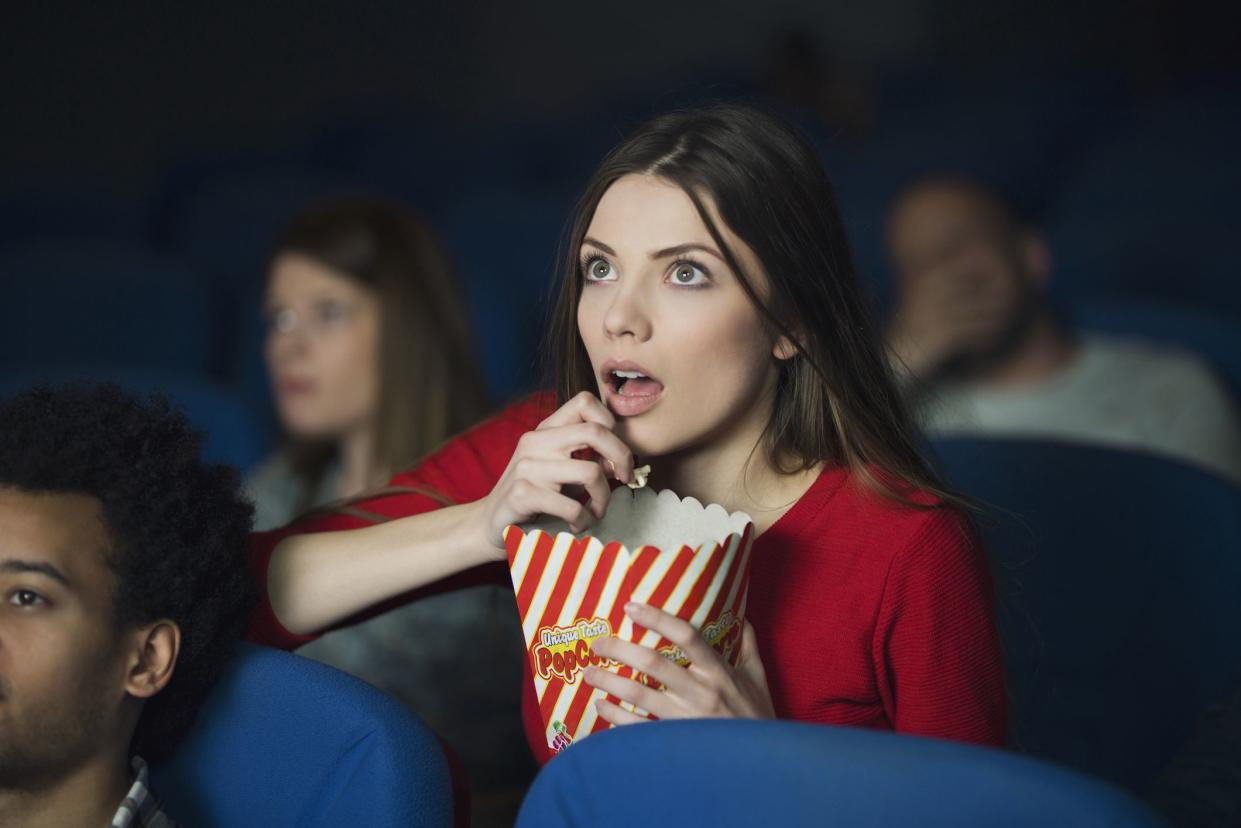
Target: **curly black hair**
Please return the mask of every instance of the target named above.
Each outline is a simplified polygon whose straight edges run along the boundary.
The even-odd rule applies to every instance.
[[[181,629],[181,650],[169,685],[146,703],[132,742],[133,751],[154,762],[169,756],[194,720],[198,707],[230,656],[243,631],[255,596],[245,555],[254,509],[240,493],[239,473],[232,467],[205,464],[199,459],[202,436],[162,395],[139,398],[113,384],[76,383],[54,387],[42,384],[0,403],[0,484],[33,493],[69,492],[89,495],[100,500],[112,544],[108,564],[118,574],[114,620],[119,630],[167,618]]]

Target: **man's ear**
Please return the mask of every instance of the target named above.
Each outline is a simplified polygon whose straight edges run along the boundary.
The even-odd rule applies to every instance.
[[[170,620],[164,619],[136,630],[132,641],[131,654],[127,672],[125,690],[129,695],[144,699],[152,697],[166,686],[172,677],[179,651],[181,634],[178,625]]]
[[[1052,259],[1050,248],[1042,234],[1034,230],[1027,230],[1022,236],[1020,247],[1020,252],[1025,270],[1033,282],[1041,288],[1046,289],[1051,281]]]

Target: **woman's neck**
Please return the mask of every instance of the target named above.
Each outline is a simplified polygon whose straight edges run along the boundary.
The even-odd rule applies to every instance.
[[[717,503],[731,512],[739,511],[747,513],[753,519],[757,532],[761,534],[783,516],[811,486],[821,470],[821,464],[801,472],[785,473],[777,469],[760,444],[751,455],[748,449],[739,456],[712,451],[659,458],[658,465],[653,472],[652,483],[659,489],[671,489],[682,497],[692,496],[705,504]]]
[[[378,464],[374,456],[375,450],[375,438],[373,429],[369,427],[361,427],[346,434],[338,444],[338,453],[340,468],[336,494],[337,498],[351,498],[363,493],[385,482],[387,475],[387,469]]]
[[[764,436],[770,406],[756,406],[757,416],[751,416],[724,435],[698,446],[652,460],[652,484],[658,489],[671,489],[683,498],[691,496],[706,504],[716,503],[731,511],[743,511],[751,516],[760,534],[777,521],[812,485],[822,467],[818,464],[807,470],[790,474],[780,470],[769,452]]]

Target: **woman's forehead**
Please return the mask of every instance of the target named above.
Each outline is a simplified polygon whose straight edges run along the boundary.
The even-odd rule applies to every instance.
[[[697,244],[718,251],[719,247],[688,194],[679,184],[653,174],[630,174],[619,179],[610,186],[601,199],[586,233],[586,237],[605,244],[620,256],[646,256],[658,251],[682,245]],[[753,285],[760,293],[765,291],[767,278],[762,262],[750,246],[732,231],[722,219],[710,193],[698,193],[698,198],[730,252],[734,255]]]
[[[631,174],[618,179],[604,193],[591,220],[587,234],[619,251],[623,248],[636,248],[640,252],[660,249],[686,243],[714,244],[712,237],[688,194],[676,183],[651,175]],[[716,219],[717,226],[728,242],[731,235]]]
[[[268,294],[302,297],[341,297],[346,298],[366,294],[368,289],[354,277],[343,271],[338,270],[303,253],[290,251],[281,254],[274,260],[268,282]]]

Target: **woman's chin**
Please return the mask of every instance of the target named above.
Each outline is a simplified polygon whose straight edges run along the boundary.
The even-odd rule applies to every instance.
[[[668,434],[667,429],[660,429],[657,423],[645,422],[636,418],[618,418],[615,433],[637,457],[645,461],[675,452],[678,447],[672,435]]]
[[[300,442],[330,442],[338,439],[342,431],[336,424],[316,418],[306,417],[290,417],[282,419],[282,426],[289,437]]]

